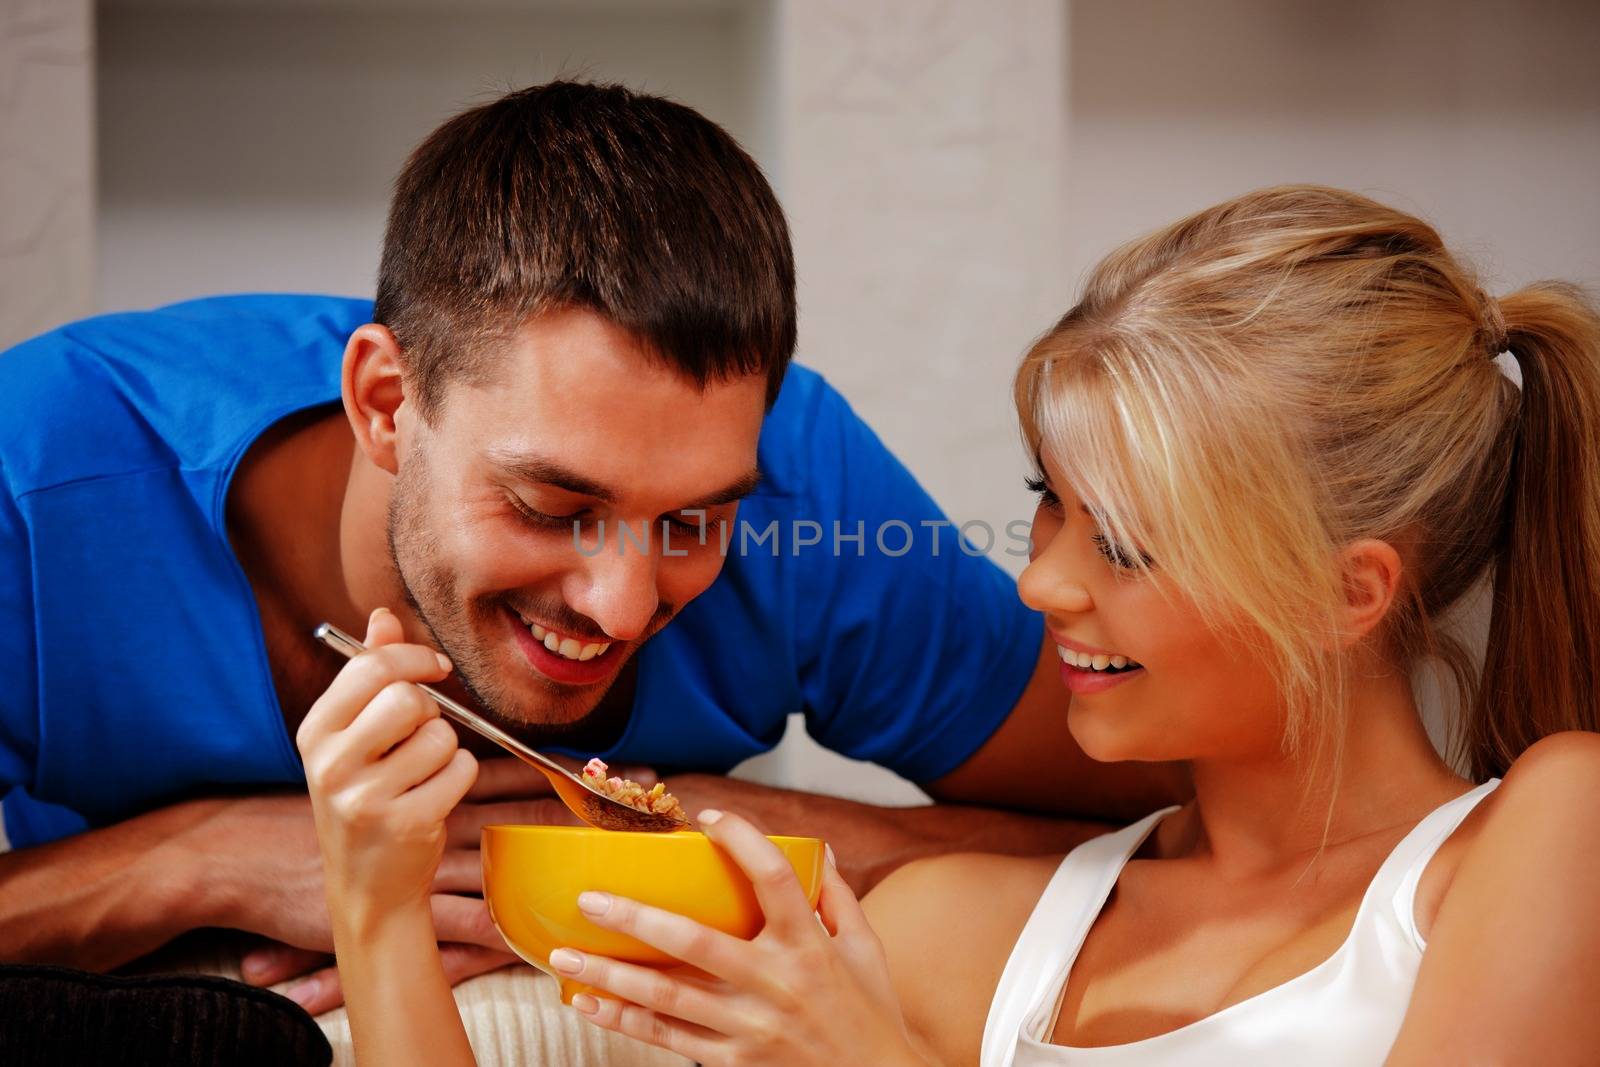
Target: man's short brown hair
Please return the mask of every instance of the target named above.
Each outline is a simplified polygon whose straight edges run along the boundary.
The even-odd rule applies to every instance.
[[[700,384],[765,373],[771,406],[795,346],[794,266],[787,226],[777,200],[757,165],[723,129],[688,107],[618,86],[556,81],[509,94],[448,120],[415,150],[398,176],[385,236],[374,315],[399,341],[424,416],[436,411],[449,380],[485,381],[493,372],[495,350],[527,317],[558,308],[590,309],[642,339],[659,358]]]

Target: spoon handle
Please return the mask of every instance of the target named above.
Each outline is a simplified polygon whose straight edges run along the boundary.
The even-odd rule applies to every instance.
[[[480,734],[526,760],[570,778],[576,778],[568,770],[449,697],[426,684],[414,683],[435,701],[447,717]],[[350,659],[368,650],[362,643],[326,621],[316,628],[313,636]]]

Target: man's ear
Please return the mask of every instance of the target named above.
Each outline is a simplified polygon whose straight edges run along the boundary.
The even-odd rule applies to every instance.
[[[342,373],[342,399],[348,419],[359,447],[375,465],[392,474],[397,473],[400,453],[400,427],[409,411],[401,414],[407,398],[402,370],[400,346],[388,327],[369,323],[358,328],[348,340],[344,355]]]
[[[1348,545],[1341,553],[1340,562],[1344,579],[1345,599],[1341,631],[1344,642],[1358,641],[1368,636],[1384,619],[1401,590],[1403,566],[1399,552],[1388,542],[1375,539],[1362,539]]]

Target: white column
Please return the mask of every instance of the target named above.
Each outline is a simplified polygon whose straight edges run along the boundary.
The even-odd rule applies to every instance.
[[[766,27],[768,59],[777,80],[770,105],[772,174],[793,226],[799,275],[800,359],[830,378],[955,520],[987,521],[1003,540],[1006,521],[1032,516],[1009,386],[1020,352],[1070,305],[1063,232],[1067,31],[1064,0],[1009,0],[996,4],[920,0],[776,0]],[[758,779],[885,803],[914,802],[921,793],[887,773],[826,753],[792,723],[785,744],[741,772]],[[996,559],[1015,572],[1024,560],[1000,555]]]
[[[832,379],[956,520],[982,519],[1002,530],[1005,520],[1031,516],[1009,387],[1021,351],[1071,303],[1064,244],[1067,22],[1063,0],[1010,0],[996,4],[919,0],[785,0],[776,9],[778,182],[795,234],[799,274],[800,358]],[[1022,560],[1001,558],[1014,571]]]

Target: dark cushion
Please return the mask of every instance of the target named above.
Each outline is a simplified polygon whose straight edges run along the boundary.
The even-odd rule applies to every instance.
[[[333,1057],[330,1044],[315,1022],[300,1006],[278,994],[219,977],[195,975],[110,976],[48,966],[0,965],[0,1063],[10,1067],[58,1067],[212,1065],[235,1067],[300,1065],[327,1067]]]

